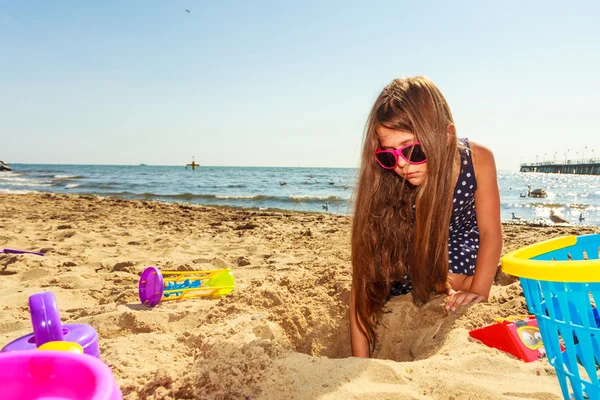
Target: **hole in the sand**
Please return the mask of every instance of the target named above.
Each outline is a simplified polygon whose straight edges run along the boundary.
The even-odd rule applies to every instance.
[[[229,298],[229,302],[249,303],[262,308],[262,312],[252,316],[254,335],[263,339],[268,339],[287,347],[296,352],[314,356],[325,356],[331,358],[343,358],[351,356],[350,336],[348,308],[350,290],[348,282],[340,278],[336,271],[327,269],[313,279],[292,279],[288,276],[275,278],[268,276],[264,281],[272,281],[277,285],[275,289],[263,286],[263,280],[254,283],[260,283],[253,292],[239,292]]]
[[[373,357],[401,362],[425,359],[435,354],[443,344],[448,332],[452,329],[453,325],[460,314],[448,315],[441,303],[443,298],[436,298],[422,306],[415,306],[410,295],[394,297],[386,304],[381,324],[377,327],[378,342]],[[341,309],[339,304],[330,303],[331,308],[318,318],[314,315],[304,319],[300,319],[301,310],[277,322],[285,333],[295,351],[313,356],[325,356],[331,358],[346,358],[351,356],[349,317],[347,308]],[[302,322],[311,322],[303,326]]]
[[[33,344],[35,343],[35,336],[32,335],[27,341],[28,343]],[[63,336],[68,334],[69,330],[66,328],[62,328],[63,334]]]
[[[345,358],[351,356],[350,333],[348,313],[341,313],[337,310],[331,309],[330,314],[339,318],[330,318],[328,317],[312,319],[310,315],[306,321],[309,324],[302,326],[302,320],[296,315],[292,319],[282,321],[281,325],[292,345],[295,351],[313,356],[325,356],[331,358]]]
[[[453,327],[457,319],[461,318],[462,312],[448,314],[443,306],[444,302],[444,296],[434,298],[424,305],[416,306],[410,296],[399,296],[390,300],[386,306],[387,311],[383,318],[382,325],[378,329],[378,342],[373,357],[381,359],[387,359],[399,362],[423,360],[437,353],[442,346],[448,333]]]

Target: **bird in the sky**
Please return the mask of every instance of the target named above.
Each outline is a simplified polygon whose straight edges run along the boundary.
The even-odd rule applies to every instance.
[[[189,14],[190,14],[190,12],[187,8],[185,11]]]

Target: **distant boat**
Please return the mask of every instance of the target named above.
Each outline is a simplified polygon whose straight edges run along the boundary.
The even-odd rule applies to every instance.
[[[2,161],[0,161],[0,171],[12,171],[12,169],[6,164]]]
[[[195,168],[201,165],[196,163],[195,162],[194,156],[193,159],[192,163],[188,164],[186,164],[186,170],[189,165],[193,170],[197,169]]]
[[[138,166],[147,166],[147,164],[143,164],[143,163]]]

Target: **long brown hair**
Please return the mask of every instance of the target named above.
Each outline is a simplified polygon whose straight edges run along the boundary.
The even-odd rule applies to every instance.
[[[375,328],[393,283],[400,280],[408,273],[412,282],[413,300],[417,303],[426,302],[432,293],[443,293],[448,291],[448,240],[455,172],[455,164],[458,154],[457,140],[453,130],[448,131],[449,124],[453,124],[450,108],[440,91],[427,77],[414,77],[405,79],[396,79],[386,86],[376,100],[366,124],[363,145],[362,158],[355,197],[355,209],[352,230],[352,257],[353,275],[352,284],[358,328],[368,337],[371,351],[376,341]],[[419,141],[427,158],[427,173],[424,182],[415,188],[392,171],[382,169],[376,162],[374,154],[378,146],[377,130],[379,126],[413,133]]]

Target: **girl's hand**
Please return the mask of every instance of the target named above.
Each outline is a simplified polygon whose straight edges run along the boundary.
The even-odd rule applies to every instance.
[[[478,303],[484,300],[484,297],[476,293],[461,291],[455,291],[451,289],[449,292],[449,298],[445,308],[449,310],[455,311],[459,306],[466,305],[472,303]]]

